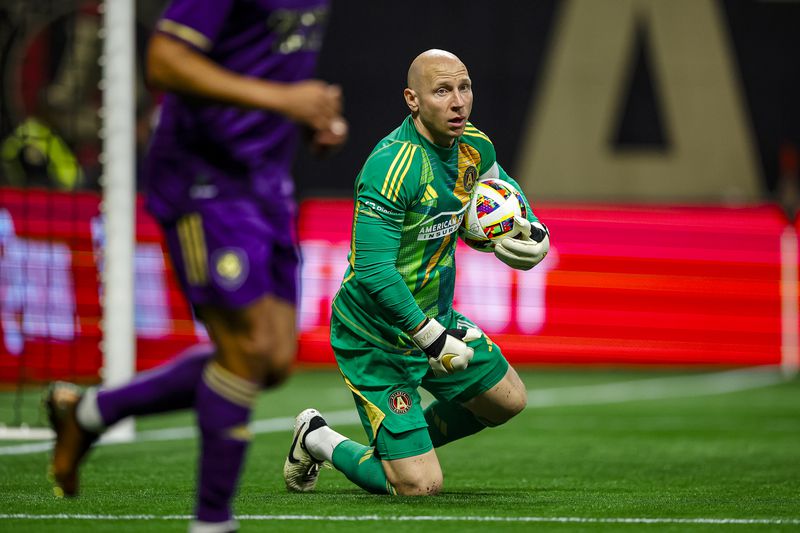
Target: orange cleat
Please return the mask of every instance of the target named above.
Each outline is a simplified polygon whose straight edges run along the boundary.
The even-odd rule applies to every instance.
[[[99,435],[85,430],[78,425],[76,414],[76,409],[81,397],[81,390],[74,384],[63,382],[54,382],[49,386],[44,401],[50,423],[56,435],[51,462],[49,469],[49,476],[54,484],[54,494],[59,497],[72,497],[77,496],[79,488],[78,468]]]

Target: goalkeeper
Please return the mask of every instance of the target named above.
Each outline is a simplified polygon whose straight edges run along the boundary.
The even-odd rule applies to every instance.
[[[495,150],[489,138],[468,121],[474,99],[467,68],[455,55],[441,50],[426,50],[411,63],[404,99],[412,114],[375,146],[355,182],[355,205],[349,265],[340,289],[332,304],[331,342],[347,387],[351,390],[371,446],[363,446],[333,431],[315,409],[304,410],[296,419],[292,444],[283,469],[288,490],[303,492],[314,489],[322,462],[328,460],[358,486],[372,493],[427,495],[439,493],[444,480],[435,448],[505,422],[525,408],[527,395],[525,386],[496,345],[467,318],[453,309],[457,231],[476,181],[496,177],[517,185],[496,162]],[[517,234],[494,245],[495,257],[514,268],[526,271],[540,262],[549,250],[549,233],[527,207],[528,219],[516,218]],[[421,406],[418,387],[426,388],[436,399],[425,410]]]

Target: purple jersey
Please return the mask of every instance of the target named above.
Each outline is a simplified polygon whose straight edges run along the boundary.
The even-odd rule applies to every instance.
[[[285,216],[294,212],[293,189],[290,171],[298,140],[296,125],[281,115],[264,111],[243,109],[168,92],[164,99],[158,126],[152,140],[146,170],[149,209],[161,220],[173,219],[192,209],[192,200],[248,196],[269,199],[271,205]],[[328,0],[172,0],[157,27],[158,31],[185,42],[225,68],[248,76],[283,82],[299,81],[312,76],[322,39],[322,32],[328,13]],[[178,161],[184,170],[178,174],[173,171]]]

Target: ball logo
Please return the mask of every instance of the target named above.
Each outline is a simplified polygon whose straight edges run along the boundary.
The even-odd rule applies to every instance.
[[[398,390],[391,394],[388,401],[392,411],[398,414],[404,414],[409,411],[412,405],[412,400],[409,394],[404,391]]]
[[[475,166],[471,165],[465,170],[463,180],[464,186],[464,190],[468,193],[472,192],[473,189],[477,180],[477,170]]]

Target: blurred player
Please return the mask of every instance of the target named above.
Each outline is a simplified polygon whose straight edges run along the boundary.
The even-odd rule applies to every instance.
[[[430,50],[419,55],[411,64],[404,96],[411,115],[375,147],[356,179],[354,220],[348,270],[332,306],[331,341],[341,371],[354,399],[371,448],[350,440],[332,430],[316,410],[308,408],[297,416],[291,449],[284,465],[284,476],[289,491],[311,491],[316,485],[320,464],[326,459],[367,492],[426,496],[440,492],[444,478],[434,448],[507,421],[526,407],[526,387],[495,345],[469,319],[453,310],[457,231],[477,180],[498,177],[518,186],[496,162],[495,149],[487,136],[468,122],[473,102],[471,82],[465,65],[448,51]],[[519,236],[500,241],[493,250],[497,258],[514,268],[528,270],[540,262],[549,250],[549,234],[528,207],[529,219],[516,218]],[[422,410],[418,387],[429,390],[437,400]]]
[[[296,206],[290,169],[298,141],[297,124],[309,129],[315,149],[332,148],[344,142],[348,128],[342,117],[340,88],[311,78],[328,10],[327,0],[172,0],[165,12],[150,43],[147,61],[149,82],[168,91],[145,165],[148,208],[163,226],[170,255],[183,289],[209,333],[215,347],[207,349],[198,348],[157,369],[140,375],[126,386],[110,389],[88,389],[83,395],[67,384],[54,384],[46,400],[57,437],[51,466],[58,489],[69,497],[78,493],[78,466],[94,440],[107,427],[125,417],[194,407],[202,440],[194,530],[210,532],[235,530],[231,504],[250,437],[247,426],[252,406],[260,389],[275,386],[286,378],[296,351],[295,317],[298,257],[295,239]]]

